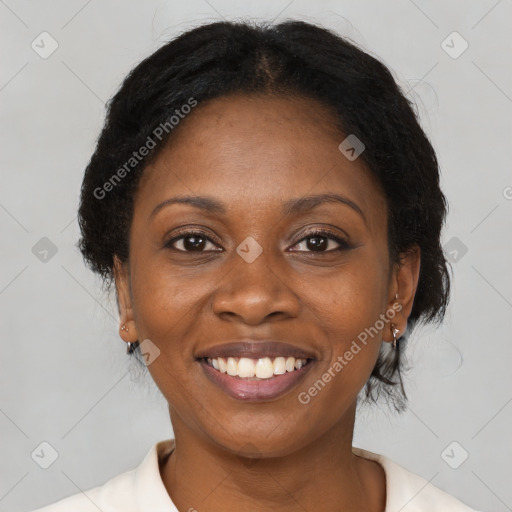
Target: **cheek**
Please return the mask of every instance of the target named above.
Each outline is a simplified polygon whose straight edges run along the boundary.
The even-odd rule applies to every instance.
[[[138,335],[140,341],[148,339],[158,347],[158,355],[147,368],[151,377],[168,402],[181,410],[186,410],[189,404],[198,399],[190,393],[190,379],[195,361],[189,348],[184,346],[187,341],[189,330],[199,322],[197,309],[202,297],[202,289],[199,284],[191,285],[182,277],[174,276],[163,264],[134,266],[132,285],[134,300],[134,312]]]
[[[308,389],[302,389],[305,401],[309,400],[319,415],[327,403],[336,404],[331,414],[335,415],[348,406],[367,381],[376,362],[381,344],[383,323],[380,317],[385,312],[387,292],[386,270],[375,254],[368,257],[366,252],[345,267],[341,268],[334,278],[318,283],[315,287],[312,282],[304,293],[315,301],[310,303],[316,310],[316,316],[322,323],[328,340],[325,344],[324,359],[313,386]]]
[[[385,270],[377,258],[369,258],[361,252],[361,257],[354,257],[348,265],[339,268],[339,270],[322,279],[303,280],[301,294],[304,301],[322,323],[324,327],[334,338],[333,346],[342,348],[351,340],[357,337],[359,333],[374,325],[380,314],[384,313],[386,305],[387,285]]]
[[[383,300],[384,287],[379,285],[377,270],[366,269],[365,272],[352,272],[344,274],[342,278],[331,283],[329,287],[318,288],[316,292],[319,319],[323,322],[326,335],[324,358],[314,378],[298,390],[298,401],[312,417],[322,417],[327,424],[337,421],[339,417],[353,402],[369,378],[377,359],[382,341],[380,316],[385,312]]]
[[[197,309],[203,301],[207,286],[204,280],[188,279],[181,273],[173,272],[165,262],[159,261],[154,265],[134,265],[132,284],[134,299],[134,313],[139,335],[152,339],[157,343],[164,343],[170,345],[174,337],[196,318],[198,322]],[[151,261],[149,257],[146,261]]]
[[[192,355],[191,346],[184,346],[190,342],[190,333],[199,322],[200,316],[198,309],[203,302],[204,287],[197,283],[193,285],[185,279],[170,274],[162,264],[152,268],[145,267],[133,273],[133,287],[135,320],[140,341],[148,339],[158,347],[158,357],[148,366],[148,370],[157,386],[169,402],[181,408],[186,408],[189,401],[197,399],[189,394],[190,376],[194,374],[195,361]]]

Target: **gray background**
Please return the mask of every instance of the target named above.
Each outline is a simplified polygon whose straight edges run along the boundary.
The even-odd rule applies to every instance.
[[[137,464],[155,441],[173,436],[165,403],[147,377],[139,377],[125,356],[125,346],[117,335],[117,316],[114,299],[101,291],[100,282],[86,269],[75,246],[78,236],[76,214],[81,177],[104,118],[104,104],[133,65],[178,33],[206,21],[247,17],[282,20],[292,18],[316,21],[349,37],[386,63],[418,109],[423,126],[437,150],[443,174],[442,180],[451,208],[444,238],[455,276],[453,300],[443,327],[418,330],[407,352],[413,367],[405,383],[411,400],[408,412],[400,417],[376,408],[362,410],[356,425],[355,444],[383,454],[482,511],[512,511],[511,461],[512,387],[512,275],[510,271],[512,220],[512,183],[510,142],[512,113],[511,34],[512,5],[510,0],[452,1],[257,1],[209,0],[122,2],[118,0],[29,1],[0,0],[0,114],[1,118],[0,257],[0,369],[0,511],[26,511],[99,484]],[[39,34],[45,30],[59,43],[56,51],[44,60],[31,46],[33,41],[47,51],[52,43]],[[41,442],[48,442],[59,456],[47,470],[38,465],[50,462],[52,450]],[[451,34],[456,30],[470,46],[460,55],[464,42]],[[46,455],[31,458],[32,451]]]

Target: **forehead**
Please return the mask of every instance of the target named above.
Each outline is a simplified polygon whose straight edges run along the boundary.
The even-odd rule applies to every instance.
[[[146,168],[140,184],[137,198],[138,208],[146,210],[173,195],[186,194],[208,195],[216,197],[232,206],[260,208],[279,204],[288,199],[315,193],[339,192],[348,196],[366,210],[376,210],[381,218],[385,201],[379,186],[360,158],[350,162],[337,147],[346,137],[337,125],[332,113],[327,107],[311,98],[233,95],[219,98],[200,104],[185,118],[153,163]]]

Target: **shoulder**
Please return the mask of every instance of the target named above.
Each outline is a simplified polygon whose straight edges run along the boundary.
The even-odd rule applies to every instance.
[[[97,512],[101,510],[105,512],[109,512],[115,510],[126,510],[126,512],[133,510],[133,486],[135,469],[121,474],[113,478],[102,485],[80,493],[65,498],[55,503],[36,510],[35,512]]]
[[[174,447],[173,440],[167,440],[154,444],[139,466],[134,469],[123,473],[109,480],[105,484],[77,494],[70,496],[50,505],[38,509],[32,512],[96,512],[100,511],[105,512],[136,512],[150,510],[154,512],[172,512],[177,510],[174,506],[162,482],[159,470],[159,458]]]
[[[359,448],[353,447],[353,453],[364,458],[378,462],[383,468],[386,475],[386,505],[385,512],[444,512],[448,510],[452,512],[478,512],[457,499],[438,488],[425,479],[407,470],[387,457]]]

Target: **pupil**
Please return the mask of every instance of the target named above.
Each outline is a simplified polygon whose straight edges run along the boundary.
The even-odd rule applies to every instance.
[[[308,238],[308,240],[307,244],[308,250],[319,250],[325,249],[327,245],[326,242],[326,237],[317,236]]]
[[[201,237],[195,236],[190,236],[184,239],[184,245],[186,250],[194,250],[203,249],[204,247],[205,240]],[[192,241],[191,243],[189,242]]]

